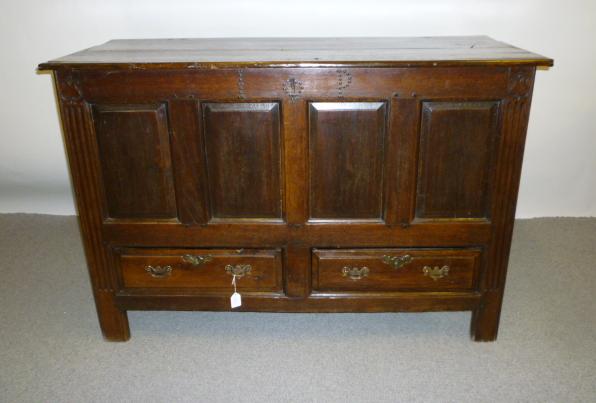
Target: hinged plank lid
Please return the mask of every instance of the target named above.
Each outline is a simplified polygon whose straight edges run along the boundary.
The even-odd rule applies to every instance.
[[[39,69],[53,69],[68,67],[147,68],[215,68],[238,67],[322,67],[326,66],[351,67],[457,66],[466,65],[519,65],[552,66],[553,60],[484,36],[454,36],[446,37],[312,38],[218,38],[184,39],[137,39],[115,40],[41,64]]]

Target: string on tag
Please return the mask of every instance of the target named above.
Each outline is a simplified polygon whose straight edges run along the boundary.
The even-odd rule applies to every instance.
[[[241,296],[237,291],[236,282],[236,275],[234,274],[233,273],[232,284],[234,288],[234,292],[230,298],[230,302],[231,306],[232,309],[236,308],[242,305],[242,301]]]

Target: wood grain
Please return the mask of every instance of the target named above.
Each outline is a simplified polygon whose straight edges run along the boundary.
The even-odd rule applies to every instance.
[[[101,227],[106,211],[105,197],[101,183],[100,175],[101,167],[98,157],[99,153],[95,136],[91,106],[79,97],[78,84],[78,77],[72,74],[57,72],[53,75],[59,95],[59,104],[63,130],[69,165],[76,201],[79,223],[99,321],[103,336],[109,341],[125,341],[131,337],[126,312],[115,305],[114,294],[119,280],[113,264],[113,256],[102,240]]]
[[[480,294],[472,292],[396,292],[363,295],[330,293],[322,294],[313,294],[308,299],[290,298],[285,296],[259,295],[250,294],[243,298],[243,305],[236,310],[247,312],[314,312],[329,313],[352,312],[420,312],[443,311],[465,311],[474,309],[479,305]],[[116,303],[120,309],[131,310],[194,310],[229,311],[229,297],[190,293],[149,293],[123,292],[116,295]]]
[[[251,265],[250,273],[236,279],[237,288],[240,293],[252,292],[273,292],[281,290],[282,270],[281,252],[277,250],[227,249],[119,249],[118,255],[122,279],[123,289],[136,288],[191,288],[198,290],[223,294],[229,297],[235,290],[231,283],[232,277],[225,269],[227,265]],[[157,267],[170,267],[171,271],[164,277],[153,276],[147,270],[148,266]],[[184,256],[189,254],[206,257],[210,260],[198,265],[194,265],[185,260]]]
[[[205,164],[203,132],[201,128],[201,122],[197,100],[190,99],[186,100],[175,99],[168,102],[168,114],[171,131],[171,150],[174,174],[174,181],[178,214],[178,220],[185,225],[200,224],[206,224],[210,218],[208,195],[207,168]]]
[[[531,95],[534,79],[535,70],[526,68],[516,68],[511,70],[509,88],[512,95],[504,101],[504,111],[502,137],[499,146],[498,159],[496,163],[496,176],[493,208],[494,236],[488,250],[488,257],[490,264],[487,268],[482,279],[481,288],[483,295],[480,306],[473,311],[471,330],[472,337],[478,341],[492,341],[497,338],[501,310],[514,223],[517,198],[519,187],[527,127],[529,118]]]
[[[475,340],[495,340],[498,331],[535,69],[553,61],[483,37],[418,39],[352,39],[117,41],[40,67],[53,69],[85,251],[101,329],[108,340],[126,340],[129,336],[127,309],[230,310],[227,265],[254,264],[254,277],[240,279],[239,286],[245,294],[240,311],[285,312],[406,312],[473,310],[471,332]],[[383,254],[412,254],[413,261],[398,270],[382,262]],[[212,255],[212,261],[201,267],[191,267],[180,257],[187,252]],[[433,280],[424,267],[449,267],[449,275]],[[358,272],[342,273],[346,266],[369,269],[360,280]],[[158,268],[147,271],[148,266],[172,267],[162,279]]]
[[[386,105],[382,102],[325,102],[309,104],[310,184],[310,217],[316,219],[382,219],[383,186],[383,166],[386,125]]]
[[[447,249],[334,249],[325,250],[315,249],[313,253],[313,288],[318,291],[356,291],[365,292],[419,290],[437,291],[456,290],[470,290],[474,288],[479,265],[480,251],[472,249],[451,250]],[[423,267],[441,267],[448,266],[448,272],[444,278],[434,279],[424,274]],[[398,268],[388,264],[382,259],[386,256],[396,257],[410,256],[412,261]],[[346,268],[367,268],[368,275],[361,278],[355,279],[345,275],[342,270]]]
[[[494,144],[498,133],[498,121],[499,103],[493,101],[475,102],[444,102],[432,101],[423,103],[420,142],[419,167],[416,207],[416,217],[433,219],[466,218],[490,218],[489,208],[490,192],[492,181],[495,152]]]
[[[203,125],[205,136],[205,143],[211,210],[213,218],[282,218],[281,156],[279,104],[275,103],[205,103],[203,107]]]
[[[554,62],[547,58],[484,36],[426,37],[314,38],[223,38],[115,40],[42,64],[41,69],[92,65],[96,68],[145,68],[155,63],[161,68],[212,68],[221,66],[248,67],[257,65],[265,67],[284,66],[298,66],[306,64],[333,66],[418,66],[427,65],[438,66],[463,64],[495,65],[511,63],[550,66]]]
[[[94,107],[94,120],[102,167],[103,184],[107,195],[107,213],[109,218],[173,218],[177,216],[170,148],[170,138],[165,105],[131,105],[105,106],[99,105]]]

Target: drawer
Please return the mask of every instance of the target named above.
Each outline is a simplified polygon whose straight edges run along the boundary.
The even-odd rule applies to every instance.
[[[233,274],[236,274],[236,280],[238,290],[246,291],[265,292],[277,291],[281,290],[282,269],[281,256],[281,251],[277,249],[269,250],[243,249],[161,249],[127,248],[118,250],[123,288],[190,288],[208,291],[231,292]]]
[[[469,290],[474,288],[480,260],[480,250],[476,249],[351,249],[347,250],[337,249],[313,249],[313,289],[317,291],[388,291],[411,290],[437,291],[448,290]]]

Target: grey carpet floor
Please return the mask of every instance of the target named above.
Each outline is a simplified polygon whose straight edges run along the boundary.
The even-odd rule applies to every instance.
[[[99,332],[75,217],[13,214],[0,216],[0,402],[444,402],[596,402],[596,219],[545,219],[517,221],[499,339],[494,343],[472,343],[468,336],[470,313],[378,314],[299,314],[130,312],[132,339],[126,343],[105,343]]]

